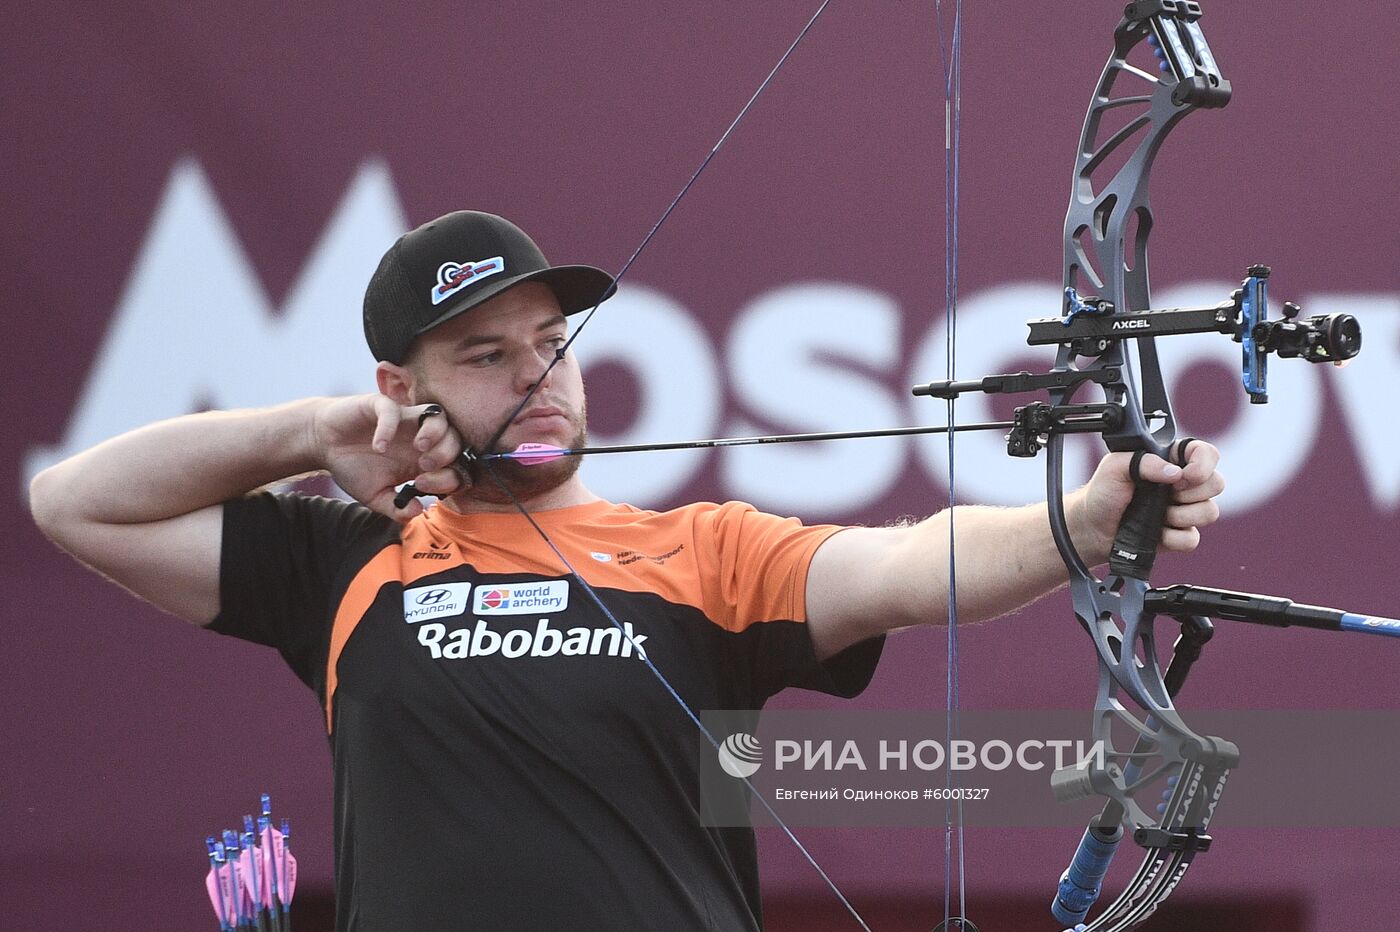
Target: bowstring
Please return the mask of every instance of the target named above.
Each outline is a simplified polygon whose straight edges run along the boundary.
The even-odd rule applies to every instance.
[[[621,281],[710,163],[718,152],[768,87],[828,6],[831,0],[823,0],[817,9],[697,167],[622,266],[603,296],[588,310],[561,347],[556,352],[539,379],[529,389],[524,397],[483,448],[482,452],[492,452],[510,425],[525,409],[556,364],[560,362],[595,314],[602,302],[615,294]]]
[[[768,87],[828,6],[831,0],[822,0],[818,8],[650,229],[619,271],[608,290],[587,312],[516,407],[484,447],[483,451],[494,450],[507,429],[524,410],[557,364],[561,361],[595,314],[601,302],[614,294],[620,282],[755,103]],[[637,651],[639,656],[709,743],[718,751],[720,744],[668,679],[640,647],[594,589],[577,570],[496,471],[494,460],[483,460],[485,471],[530,525],[604,616]],[[822,879],[863,930],[871,932],[868,924],[769,802],[747,778],[740,778],[752,795]]]
[[[951,38],[945,29],[944,0],[935,0],[935,10],[944,99],[945,317],[947,325],[945,348],[946,379],[956,380],[956,340],[959,262],[958,257],[962,46],[962,0],[952,0]],[[955,399],[951,395],[946,401],[948,477],[948,588],[947,643],[948,664],[946,698],[948,712],[947,747],[960,731],[960,694],[957,607],[955,515]],[[951,918],[954,859],[954,846],[956,850],[958,916],[967,917],[964,815],[962,802],[954,799],[951,761],[945,772],[945,788],[949,790],[945,804],[944,865],[944,928]]]
[[[718,754],[721,744],[671,682],[654,663],[638,642],[606,604],[591,584],[581,575],[535,518],[497,473],[495,461],[485,461],[486,472],[509,499],[512,504],[538,534],[571,576],[580,586],[590,600],[635,651],[637,655]],[[748,777],[738,777],[757,801],[820,877],[865,932],[871,932],[870,928],[853,905],[783,819],[778,814],[773,806]]]

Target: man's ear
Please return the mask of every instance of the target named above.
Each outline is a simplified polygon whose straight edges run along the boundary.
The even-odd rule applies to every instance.
[[[376,381],[380,393],[405,406],[416,404],[416,379],[411,369],[382,360],[376,367]]]

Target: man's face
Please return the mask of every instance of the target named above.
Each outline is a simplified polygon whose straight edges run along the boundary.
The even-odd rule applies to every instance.
[[[516,286],[421,336],[406,365],[415,375],[415,401],[434,401],[443,406],[468,447],[478,452],[506,425],[494,451],[511,451],[526,441],[568,447],[583,446],[586,435],[586,409],[581,373],[572,352],[557,363],[517,416],[510,417],[541,377],[567,338],[565,318],[550,287],[532,282]],[[491,476],[504,480],[518,497],[527,498],[554,488],[568,480],[578,468],[579,457],[564,457],[549,463],[528,467],[508,460],[474,464],[472,497],[495,501],[508,500]]]

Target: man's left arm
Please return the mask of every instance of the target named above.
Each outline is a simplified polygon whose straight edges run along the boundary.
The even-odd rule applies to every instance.
[[[833,535],[816,551],[808,571],[806,597],[808,626],[818,657],[823,660],[867,638],[912,625],[946,623],[949,587],[949,522],[951,513],[956,535],[958,613],[961,622],[978,622],[1010,612],[1066,584],[1067,571],[1051,535],[1046,503],[1018,507],[959,506],[911,525],[880,528],[850,528]],[[1216,466],[1220,455],[1213,446],[1199,441],[1192,444],[1184,470],[1152,455],[1143,457],[1139,471],[1144,479],[1173,486],[1173,503],[1167,510],[1160,549],[1188,553],[1199,544],[1199,528],[1214,522],[1220,513],[1213,499],[1225,488]],[[1131,453],[1111,453],[1104,457],[1088,484],[1065,497],[1066,519],[1074,544],[1088,565],[1104,562],[1117,527],[1135,489],[1128,472]]]

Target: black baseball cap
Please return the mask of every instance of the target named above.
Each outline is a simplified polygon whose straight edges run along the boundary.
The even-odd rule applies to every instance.
[[[551,287],[566,315],[590,309],[615,293],[615,279],[602,269],[584,265],[551,266],[539,247],[523,230],[501,216],[465,209],[442,216],[402,235],[383,256],[367,287],[363,309],[364,332],[370,349],[377,360],[402,364],[415,338],[518,284],[536,280]]]

